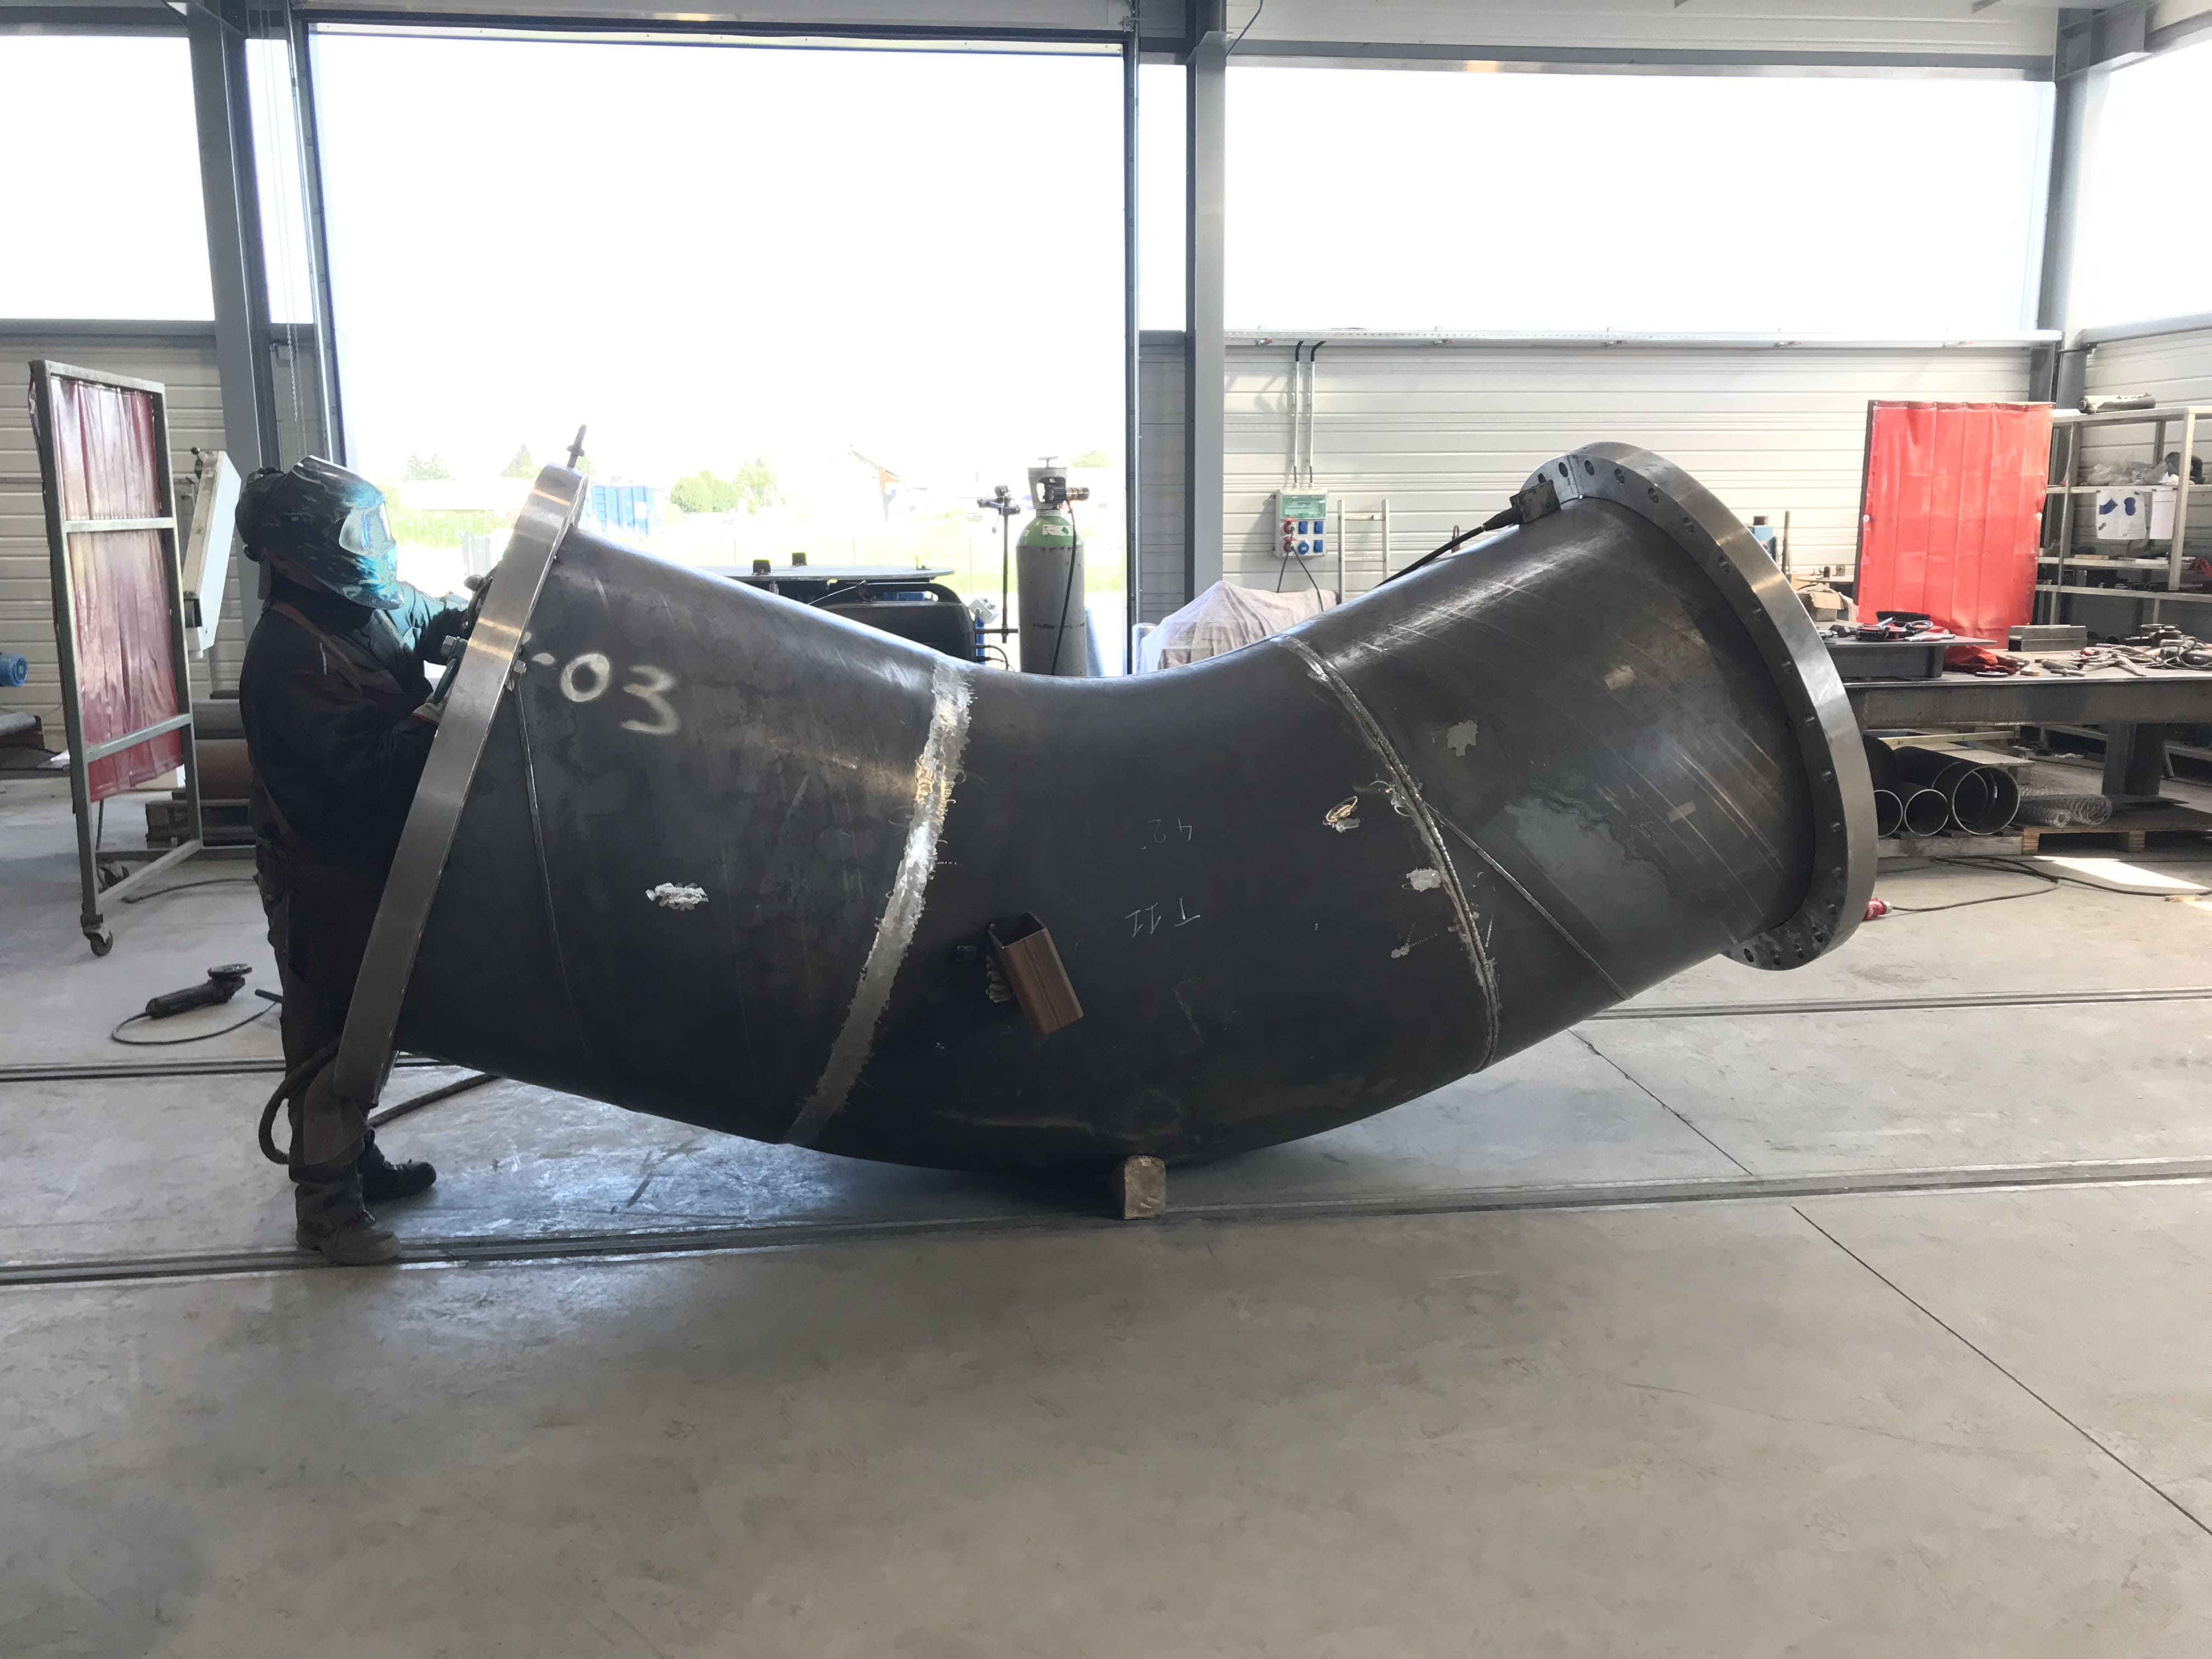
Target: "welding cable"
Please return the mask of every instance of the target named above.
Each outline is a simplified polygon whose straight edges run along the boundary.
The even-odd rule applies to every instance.
[[[273,1139],[273,1123],[278,1109],[292,1096],[303,1090],[335,1056],[340,1045],[335,1039],[286,1073],[265,1103],[259,1118],[257,1139],[262,1154],[271,1163],[289,1167],[290,1161],[288,1153],[277,1151]]]
[[[1887,905],[1888,913],[1899,915],[1929,914],[1984,904],[2042,896],[2055,890],[2059,884],[2058,879],[2036,872],[2022,870],[2017,872],[2034,876],[2045,884],[2027,890],[1926,906],[1912,906],[1892,902]],[[1938,860],[1942,862],[1965,862],[1961,860]]]
[[[258,1142],[264,1157],[272,1163],[289,1166],[289,1157],[276,1149],[272,1134],[276,1110],[294,1094],[303,1091],[335,1054],[339,1044],[334,1041],[285,1076],[264,1106],[258,1127]],[[478,1073],[368,1115],[366,1121],[369,1127],[380,1127],[404,1115],[500,1079],[496,1073]]]
[[[1911,906],[1892,903],[1887,907],[1892,914],[1929,914],[1977,905],[2035,896],[2067,884],[2110,895],[2166,900],[2195,896],[2130,889],[2045,871],[2002,857],[1986,856],[1969,858],[1936,857],[1929,861],[1935,864],[2026,876],[2044,884],[2033,889],[1927,906]]]
[[[370,1115],[367,1121],[371,1127],[380,1127],[398,1118],[430,1105],[474,1090],[487,1084],[501,1080],[498,1073],[476,1073],[457,1081],[426,1091]]]
[[[1426,566],[1437,559],[1455,552],[1462,545],[1494,531],[1516,526],[1524,521],[1518,506],[1509,506],[1473,529],[1456,535],[1441,545],[1383,579],[1385,582],[1397,580]]]
[[[1982,866],[2021,874],[2033,875],[2057,884],[2070,885],[2115,896],[2151,898],[2162,901],[2197,897],[2201,895],[2119,887],[2073,875],[2043,872],[1995,854],[1973,858],[1935,858],[1932,862]]]
[[[1066,633],[1066,613],[1072,598],[1073,577],[1078,566],[1079,542],[1073,534],[1073,517],[1071,514],[1071,544],[1069,549],[1068,569],[1058,617],[1056,622],[1055,643],[1050,666],[1047,672],[1048,676],[1056,676]]]

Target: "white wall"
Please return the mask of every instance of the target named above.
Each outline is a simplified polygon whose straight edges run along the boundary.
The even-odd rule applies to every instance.
[[[0,648],[29,659],[31,679],[21,688],[0,688],[0,710],[27,709],[46,720],[50,746],[61,747],[60,689],[51,596],[51,567],[38,459],[27,407],[30,361],[42,358],[161,383],[167,390],[172,465],[181,480],[191,477],[192,447],[221,447],[222,422],[212,324],[82,325],[0,321]],[[288,462],[317,445],[319,424],[309,347],[297,348],[296,361],[279,346],[276,367],[280,446]],[[242,570],[250,580],[254,568],[235,557],[217,637],[207,656],[191,659],[194,695],[234,690],[244,652],[238,590]]]
[[[1589,441],[1612,438],[1650,448],[1686,468],[1741,516],[1790,514],[1794,566],[1848,574],[1854,566],[1868,402],[1876,398],[2016,401],[2028,396],[2028,355],[2025,348],[1764,348],[1566,344],[1462,347],[1363,344],[1322,348],[1316,363],[1312,486],[1356,513],[1392,503],[1393,569],[1491,514],[1547,459]],[[1274,554],[1273,493],[1290,483],[1291,345],[1231,345],[1226,385],[1225,574],[1241,585],[1268,587],[1304,580]],[[1161,451],[1180,441],[1180,362],[1163,335],[1146,352],[1144,619],[1162,616],[1181,599],[1181,513]],[[1365,592],[1382,571],[1378,528],[1357,526],[1347,545],[1346,590]],[[1335,586],[1334,551],[1314,574],[1325,588]]]

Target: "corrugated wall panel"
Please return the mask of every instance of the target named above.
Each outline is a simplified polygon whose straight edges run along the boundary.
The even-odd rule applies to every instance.
[[[2108,343],[2094,347],[2087,366],[2086,383],[2088,394],[2095,398],[2131,392],[2148,392],[2160,403],[2212,403],[2212,328]]]
[[[0,324],[0,647],[29,659],[30,679],[21,688],[0,688],[0,709],[23,709],[41,715],[53,740],[60,731],[58,669],[51,603],[50,568],[36,452],[27,412],[28,362],[43,357],[161,383],[167,388],[173,464],[181,478],[190,477],[192,447],[220,447],[223,434],[212,326],[157,325],[137,335],[110,324],[93,334],[33,323]],[[320,446],[319,405],[310,344],[278,345],[275,352],[280,447],[287,461]],[[218,633],[208,655],[191,659],[194,695],[234,689],[244,651],[239,584],[246,562],[234,559]]]
[[[1321,349],[1315,371],[1312,485],[1355,513],[1391,503],[1394,569],[1499,508],[1534,468],[1553,455],[1594,440],[1619,439],[1656,451],[1688,470],[1744,518],[1763,512],[1778,526],[1790,514],[1794,563],[1847,574],[1855,556],[1867,404],[1876,398],[1972,401],[2023,398],[2027,393],[2028,356],[2024,349],[1857,349],[1565,346],[1493,348],[1361,346]],[[1290,483],[1291,351],[1275,346],[1231,348],[1227,380],[1226,569],[1244,586],[1273,586],[1285,573],[1272,534],[1272,493]],[[1348,542],[1347,590],[1363,592],[1382,574],[1378,528],[1358,525]],[[1334,554],[1315,574],[1334,586]]]
[[[1180,334],[1144,337],[1139,363],[1140,567],[1135,617],[1139,622],[1158,622],[1185,602],[1183,496],[1185,459],[1184,360]]]

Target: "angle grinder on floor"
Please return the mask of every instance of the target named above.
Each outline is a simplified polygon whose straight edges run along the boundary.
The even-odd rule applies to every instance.
[[[130,1037],[122,1033],[142,1022],[166,1020],[197,1009],[216,1006],[229,1002],[242,988],[253,969],[246,963],[227,963],[209,968],[203,981],[149,998],[143,1011],[126,1018],[111,1030],[110,1040],[130,1046],[169,1046],[203,1040],[242,1028],[262,1017],[283,1000],[276,993],[257,989],[256,995],[264,1000],[264,1006],[229,1024],[208,1031],[198,1031],[185,1036],[161,1038]]]

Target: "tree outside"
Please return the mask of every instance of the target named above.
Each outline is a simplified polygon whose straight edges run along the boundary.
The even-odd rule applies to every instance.
[[[762,457],[737,468],[730,478],[725,479],[710,471],[702,471],[678,480],[670,489],[669,501],[686,514],[757,513],[762,507],[781,504],[781,497],[775,471],[770,463]]]

